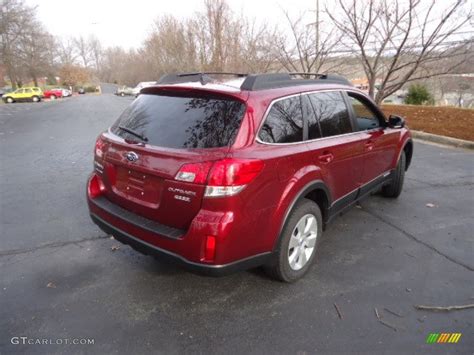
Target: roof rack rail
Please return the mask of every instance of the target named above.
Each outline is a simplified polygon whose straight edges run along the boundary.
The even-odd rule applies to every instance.
[[[328,84],[335,84],[352,86],[352,84],[345,78],[341,76],[333,74],[310,73],[296,72],[291,73],[278,73],[268,74],[248,75],[241,86],[241,90],[246,90],[253,91],[267,89],[279,88],[298,85],[306,85],[327,83]],[[291,78],[294,76],[315,76],[315,79]]]
[[[323,83],[353,86],[345,77],[333,74],[311,73],[298,72],[282,73],[249,74],[233,72],[191,72],[189,73],[175,73],[162,76],[157,82],[157,84],[176,84],[190,82],[199,82],[204,85],[213,81],[212,75],[227,75],[241,77],[246,77],[239,88],[242,90],[253,91],[301,85],[321,84]],[[296,78],[293,76],[308,77],[314,76],[314,79]]]
[[[157,82],[157,84],[175,84],[189,82],[201,82],[202,85],[205,85],[207,83],[212,82],[212,78],[208,75],[229,75],[231,76],[244,77],[248,75],[244,73],[228,72],[215,72],[198,72],[182,73],[178,73],[168,74],[161,77]]]

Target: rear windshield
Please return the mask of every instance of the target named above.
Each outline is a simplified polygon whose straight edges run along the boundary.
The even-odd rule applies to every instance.
[[[174,94],[170,95],[166,94],[142,94],[122,113],[111,129],[113,133],[125,139],[138,141],[137,136],[123,130],[119,126],[126,128],[148,139],[147,144],[171,148],[211,148],[227,146],[232,144],[239,128],[245,111],[245,104],[235,100],[223,98],[200,97],[196,95],[188,96]]]

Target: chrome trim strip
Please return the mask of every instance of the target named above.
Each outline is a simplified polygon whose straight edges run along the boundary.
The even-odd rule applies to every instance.
[[[317,138],[309,140],[299,142],[283,143],[274,143],[264,142],[258,139],[258,135],[255,141],[255,142],[265,145],[280,146],[292,145],[306,143],[312,143],[316,141],[322,141],[330,139],[338,138],[352,135],[359,134],[365,132],[369,132],[378,130],[380,127],[376,129],[346,133],[344,134],[325,137]]]
[[[307,140],[299,142],[283,143],[274,143],[264,142],[259,139],[259,132],[267,118],[269,112],[274,104],[279,101],[301,95],[307,95],[316,93],[331,92],[337,91],[338,92],[352,92],[358,94],[364,94],[357,90],[351,89],[338,88],[340,89],[324,89],[298,93],[285,96],[277,98],[272,100],[265,112],[262,120],[259,125],[257,132],[255,136],[254,142],[265,145],[275,145],[282,146],[309,143],[319,140],[317,141],[333,138],[346,136],[363,132],[369,132],[378,130],[383,127],[379,127],[369,130],[353,132],[333,136],[317,138],[311,140]]]

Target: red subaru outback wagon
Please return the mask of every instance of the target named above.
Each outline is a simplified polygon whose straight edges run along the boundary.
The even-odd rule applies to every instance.
[[[386,197],[397,197],[401,191],[405,172],[412,158],[413,146],[410,134],[401,117],[391,116],[388,120],[367,95],[351,86],[347,79],[334,75],[314,75],[314,79],[306,79],[294,73],[249,75],[239,74],[229,80],[222,80],[224,73],[166,74],[154,86],[143,89],[140,95],[121,115],[112,127],[98,137],[95,147],[94,171],[88,181],[88,203],[92,219],[102,230],[143,253],[174,260],[194,270],[213,275],[220,275],[242,269],[264,266],[276,279],[291,282],[303,276],[316,256],[324,225],[341,212],[377,189]]]

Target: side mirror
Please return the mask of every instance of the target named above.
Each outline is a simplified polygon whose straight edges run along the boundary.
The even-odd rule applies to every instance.
[[[390,115],[388,121],[388,126],[391,128],[403,128],[405,125],[405,120],[403,117],[395,115]]]

